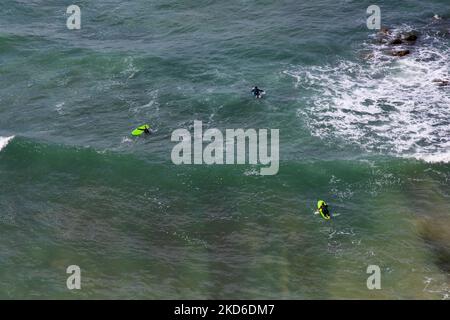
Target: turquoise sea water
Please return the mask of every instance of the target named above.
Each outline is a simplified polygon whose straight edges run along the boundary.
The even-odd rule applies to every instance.
[[[450,87],[439,87],[432,80],[449,78],[450,6],[446,0],[379,1],[383,24],[400,33],[414,30],[420,35],[409,56],[399,59],[385,55],[386,47],[374,41],[375,32],[366,28],[366,10],[371,1],[143,1],[77,1],[82,13],[82,30],[68,30],[66,9],[73,1],[2,1],[0,5],[0,298],[137,298],[364,299],[446,299],[449,293],[450,251]],[[280,170],[276,176],[258,176],[259,166],[245,165],[173,165],[170,156],[174,143],[169,140],[174,129],[191,128],[194,120],[201,120],[206,128],[265,128],[280,129]],[[82,269],[82,290],[69,291],[66,286],[66,267],[75,264]],[[383,290],[367,290],[367,265],[380,265]],[[313,214],[318,199],[326,199],[336,217],[328,222]],[[129,132],[142,123],[150,123],[156,132],[146,139],[133,139]],[[268,91],[263,100],[254,100],[248,92],[255,84]]]

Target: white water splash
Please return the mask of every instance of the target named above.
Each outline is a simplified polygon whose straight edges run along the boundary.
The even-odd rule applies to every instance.
[[[140,114],[144,113],[147,114],[151,114],[153,115],[158,113],[159,111],[160,103],[159,105],[158,98],[159,90],[154,90],[152,91],[148,91],[147,93],[150,98],[150,100],[146,104],[132,107],[131,106],[130,111],[135,114]]]
[[[124,64],[126,65],[126,69],[121,72],[121,74],[127,77],[127,79],[132,79],[140,70],[136,67],[134,65],[134,61],[132,57],[126,57],[124,60]]]
[[[64,113],[63,108],[65,104],[65,102],[60,102],[62,103],[59,103],[55,105],[55,109],[59,115],[63,115]]]
[[[423,34],[420,42],[411,48],[411,54],[402,58],[385,55],[387,45],[366,44],[364,49],[371,51],[369,60],[360,62],[342,61],[336,65],[307,67],[284,71],[284,73],[295,78],[297,86],[307,90],[310,94],[306,106],[298,109],[298,116],[303,119],[313,135],[325,138],[339,138],[349,143],[356,144],[366,151],[383,153],[403,157],[414,158],[430,162],[450,162],[450,86],[439,86],[435,79],[449,80],[450,62],[450,51],[447,39],[441,39],[431,35]],[[394,31],[408,32],[410,28],[404,26]]]
[[[14,137],[15,136],[5,137],[1,137],[0,135],[0,151],[3,150]]]

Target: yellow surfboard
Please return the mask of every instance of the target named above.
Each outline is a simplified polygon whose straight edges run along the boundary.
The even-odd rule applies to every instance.
[[[331,219],[331,215],[329,214],[324,214],[322,210],[322,206],[326,205],[325,201],[321,200],[319,200],[317,204],[317,207],[318,211],[322,217],[326,220],[330,220]]]
[[[150,126],[146,124],[141,126],[140,126],[134,130],[133,130],[131,134],[134,136],[138,136],[142,135],[145,131],[145,129],[150,129]]]

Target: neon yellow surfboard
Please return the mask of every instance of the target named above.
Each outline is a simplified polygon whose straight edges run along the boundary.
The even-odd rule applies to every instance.
[[[317,208],[320,214],[325,220],[329,220],[331,219],[331,215],[325,215],[322,210],[322,208],[321,210],[322,205],[326,205],[325,201],[321,200],[319,200],[317,204]]]
[[[134,136],[139,136],[143,134],[145,129],[150,129],[150,126],[146,124],[141,126],[140,126],[134,130],[133,130],[131,134]]]

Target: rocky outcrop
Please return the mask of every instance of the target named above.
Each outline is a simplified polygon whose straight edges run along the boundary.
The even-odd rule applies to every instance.
[[[404,35],[403,34],[403,39],[408,42],[416,42],[418,39],[418,35],[416,33],[412,32],[413,33],[408,33]]]
[[[395,39],[389,42],[389,45],[399,45],[403,44],[403,43],[402,39],[398,38]]]
[[[404,49],[406,50],[394,50],[389,53],[393,56],[402,57],[410,54],[411,53],[410,50]]]
[[[403,33],[399,33],[393,34],[393,32],[384,26],[377,34],[377,42],[381,44],[386,44],[390,46],[406,45],[411,46],[415,44],[419,37],[418,32],[414,31]]]

